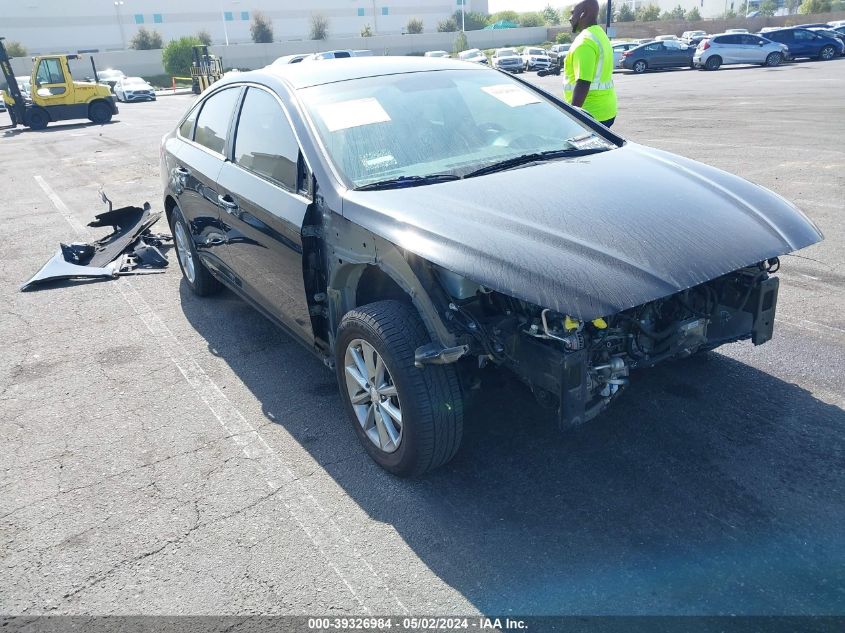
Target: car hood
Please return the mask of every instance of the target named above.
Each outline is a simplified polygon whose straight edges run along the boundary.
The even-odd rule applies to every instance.
[[[803,248],[824,239],[818,229],[802,212],[777,194],[725,172],[663,151],[628,143],[621,148],[584,157],[560,160],[463,180],[396,190],[346,192],[343,204],[344,216],[370,231],[427,260],[499,292],[586,320],[609,315],[674,293],[763,260]]]

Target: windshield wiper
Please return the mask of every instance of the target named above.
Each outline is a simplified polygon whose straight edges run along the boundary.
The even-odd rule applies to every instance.
[[[609,150],[611,147],[601,148],[574,148],[569,148],[524,154],[498,162],[494,163],[465,174],[463,178],[469,178],[497,172],[522,166],[533,163],[540,162],[567,157],[575,157],[588,155]]]
[[[355,188],[358,191],[373,190],[392,189],[417,186],[449,181],[456,180],[462,178],[456,174],[432,174],[424,176],[402,176],[395,178],[366,184]]]

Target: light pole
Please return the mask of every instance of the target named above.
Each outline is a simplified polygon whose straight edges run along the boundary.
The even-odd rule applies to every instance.
[[[116,12],[117,20],[120,31],[121,38],[122,44],[123,49],[126,49],[126,41],[125,36],[124,29],[121,16],[120,9],[124,4],[124,0],[115,0],[113,2]]]
[[[229,44],[228,32],[226,22],[226,18],[224,8],[223,0],[220,0],[220,8],[224,34],[225,45],[228,46]]]
[[[372,0],[373,12],[373,25],[374,35],[378,35],[377,11],[376,8],[376,0]]]
[[[465,32],[465,8],[466,0],[461,0],[461,11],[462,23],[461,28],[462,32]]]

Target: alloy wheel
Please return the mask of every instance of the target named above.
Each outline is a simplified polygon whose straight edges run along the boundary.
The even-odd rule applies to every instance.
[[[402,413],[397,390],[389,370],[382,357],[371,344],[362,339],[353,339],[347,346],[344,363],[347,393],[358,421],[364,433],[375,446],[386,453],[393,453],[399,448],[403,435]]]
[[[194,283],[196,278],[196,270],[193,255],[187,234],[181,221],[176,221],[174,229],[177,254],[184,273],[187,279],[190,283]]]

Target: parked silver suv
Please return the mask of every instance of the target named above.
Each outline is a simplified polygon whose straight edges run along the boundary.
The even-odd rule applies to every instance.
[[[777,66],[783,61],[789,58],[788,48],[784,45],[753,34],[743,33],[724,33],[715,35],[700,42],[693,56],[693,63],[695,67],[710,70],[717,70],[722,64],[760,64],[766,66]]]

